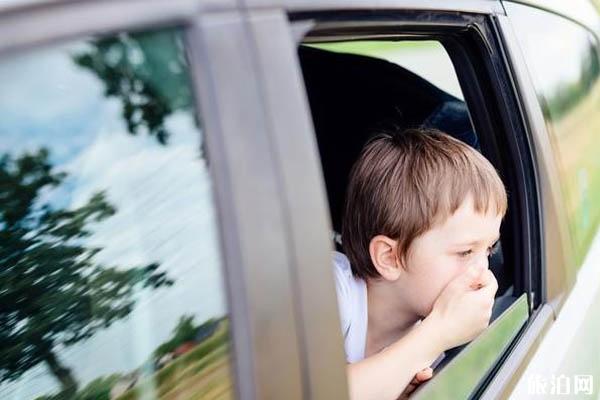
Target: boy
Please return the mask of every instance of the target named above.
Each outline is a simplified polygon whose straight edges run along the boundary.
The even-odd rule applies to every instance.
[[[412,129],[399,133],[378,135],[367,143],[351,172],[347,191],[342,231],[344,254],[335,252],[334,267],[340,315],[345,344],[350,395],[353,400],[373,399],[384,400],[406,395],[421,381],[430,378],[432,371],[429,367],[445,350],[471,341],[489,324],[497,283],[488,266],[488,257],[499,237],[500,224],[507,207],[506,189],[493,166],[479,153],[467,145],[437,130]]]

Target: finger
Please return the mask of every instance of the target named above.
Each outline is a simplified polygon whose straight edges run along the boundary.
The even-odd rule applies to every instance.
[[[416,374],[415,379],[420,383],[429,380],[433,376],[433,372],[432,368],[428,367],[420,371]]]
[[[471,288],[475,289],[479,289],[483,287],[488,285],[494,278],[494,276],[492,272],[488,269],[482,271],[480,275],[471,283]]]
[[[415,376],[411,381],[409,384],[412,385],[418,385],[420,381],[417,377],[416,374]]]
[[[495,294],[498,288],[498,284],[496,279],[494,275],[490,272],[488,276],[489,282],[479,290],[483,293],[482,294],[490,296],[490,297],[494,297]]]
[[[495,280],[495,277],[492,271],[488,269],[481,274],[480,278],[480,282],[485,286],[489,284]]]

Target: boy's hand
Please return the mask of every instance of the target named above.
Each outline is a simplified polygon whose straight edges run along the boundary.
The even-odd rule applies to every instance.
[[[470,266],[467,270],[449,283],[444,289],[435,302],[431,314],[423,321],[435,327],[438,332],[444,332],[440,345],[442,351],[451,348],[461,345],[472,340],[488,326],[494,302],[494,298],[498,285],[493,273],[489,270]]]
[[[405,389],[401,395],[397,400],[404,400],[409,398],[409,397],[419,385],[428,380],[432,378],[433,374],[432,368],[428,367],[417,373],[413,379]]]

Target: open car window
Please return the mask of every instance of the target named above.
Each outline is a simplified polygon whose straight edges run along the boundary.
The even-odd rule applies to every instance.
[[[300,46],[299,53],[315,125],[332,219],[334,244],[342,252],[341,216],[349,171],[364,144],[373,133],[381,130],[421,126],[439,129],[481,151],[480,141],[471,121],[471,117],[450,58],[441,43],[433,40],[419,41],[370,41],[315,43]],[[514,272],[504,267],[503,247],[501,242],[490,260],[490,267],[499,281],[498,300],[492,317],[496,317],[516,299],[513,283]]]
[[[531,160],[513,90],[503,83],[509,80],[509,71],[492,47],[501,45],[484,27],[489,21],[479,16],[462,16],[459,22],[452,15],[440,13],[438,23],[443,27],[425,26],[416,28],[412,21],[419,16],[408,14],[396,16],[393,30],[387,25],[378,33],[379,19],[367,22],[358,18],[355,26],[351,13],[346,20],[338,15],[329,22],[326,15],[320,14],[297,48],[316,136],[327,194],[335,248],[343,251],[343,237],[339,236],[344,198],[350,169],[362,148],[374,131],[390,127],[394,130],[417,127],[437,128],[479,150],[496,167],[510,194],[508,211],[503,221],[499,250],[490,260],[490,267],[499,283],[490,326],[479,339],[465,346],[447,350],[432,379],[422,390],[434,392],[438,381],[441,388],[453,379],[453,370],[471,374],[459,392],[474,393],[485,386],[519,336],[531,313],[540,303],[539,275],[537,213]],[[479,368],[483,365],[472,362],[479,357],[485,357],[485,367],[472,374],[466,364]],[[446,393],[441,389],[440,398],[462,398]],[[464,29],[468,19],[471,27],[478,25],[481,29]]]

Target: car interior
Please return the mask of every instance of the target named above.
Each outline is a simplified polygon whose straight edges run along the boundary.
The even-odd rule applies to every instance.
[[[342,252],[341,221],[346,187],[350,170],[362,147],[372,135],[387,130],[400,130],[416,127],[437,128],[455,137],[480,151],[480,141],[475,131],[465,102],[441,89],[422,77],[401,66],[383,59],[364,55],[332,51],[310,44],[299,45],[298,52],[314,125],[323,171],[331,217],[333,247]],[[503,250],[500,242],[498,250],[490,259],[490,267],[497,279],[499,284],[492,320],[499,316],[517,297],[518,293],[513,293],[514,274],[510,268],[505,268]],[[442,364],[447,364],[463,347],[449,350]]]

